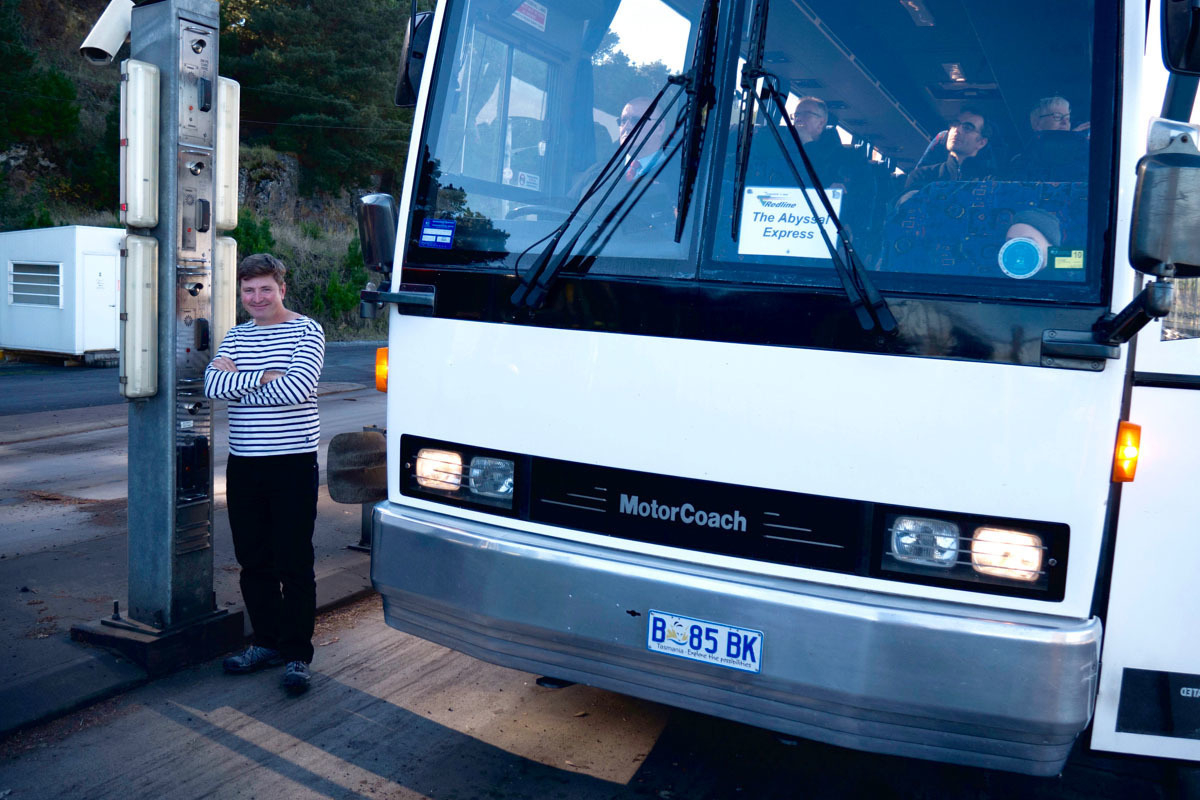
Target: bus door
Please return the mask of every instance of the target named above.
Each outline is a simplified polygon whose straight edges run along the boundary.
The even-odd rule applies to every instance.
[[[1171,315],[1146,327],[1137,337],[1129,421],[1141,425],[1140,456],[1134,481],[1122,485],[1105,631],[1100,682],[1092,741],[1094,749],[1200,761],[1200,641],[1194,616],[1200,605],[1200,496],[1194,483],[1200,472],[1200,337],[1200,278],[1176,281],[1176,301]]]

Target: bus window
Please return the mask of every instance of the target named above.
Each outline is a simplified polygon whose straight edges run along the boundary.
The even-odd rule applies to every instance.
[[[1088,247],[1089,183],[1093,16],[1092,0],[1053,3],[958,0],[937,4],[871,3],[870,8],[834,0],[796,0],[794,7],[771,6],[765,41],[765,69],[776,76],[798,134],[865,268],[880,271],[879,288],[925,288],[966,293],[1042,293],[1097,280],[1100,257]],[[831,259],[817,227],[821,220],[835,243],[839,236],[820,205],[816,221],[801,187],[811,182],[778,112],[756,113],[736,239],[727,224],[714,240],[714,262],[703,277],[744,282],[835,284]],[[734,110],[725,140],[720,219],[733,215],[734,168],[740,90],[736,81],[726,107]],[[781,134],[801,178],[798,182],[771,129]],[[746,17],[739,69],[747,55],[750,17]]]
[[[680,87],[668,84],[668,77],[684,71],[700,5],[695,0],[682,4],[660,0],[624,0],[583,4],[526,0],[518,6],[494,0],[450,4],[448,28],[466,32],[452,38],[456,52],[440,54],[427,117],[423,156],[406,263],[515,269],[522,257],[531,263],[547,239],[583,199],[589,201],[574,219],[583,230],[580,251],[590,239],[591,273],[686,277],[696,274],[691,244],[674,242],[675,206],[679,179],[676,120],[684,102]],[[654,97],[663,97],[624,158],[609,160]],[[601,189],[597,183],[606,164],[610,178]]]

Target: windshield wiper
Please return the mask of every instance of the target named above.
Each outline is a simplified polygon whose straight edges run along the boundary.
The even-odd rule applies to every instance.
[[[675,94],[644,136],[643,131],[665,93],[671,86],[682,82],[682,78],[671,78],[642,113],[629,133],[576,204],[568,213],[567,218],[548,235],[533,243],[518,258],[515,272],[521,283],[510,298],[514,306],[535,309],[544,301],[551,285],[570,259],[580,238],[621,181],[627,155],[630,161],[637,160],[654,130],[663,123],[669,110],[675,105],[682,93]],[[677,145],[661,162],[653,172],[639,175],[622,195],[587,242],[585,252],[589,251],[620,211],[625,211],[616,222],[622,221],[679,149]],[[602,189],[602,195],[559,254],[558,246],[578,215]],[[527,272],[522,273],[519,268],[520,261],[531,249],[549,238],[549,243]],[[664,150],[680,128],[677,124],[662,145]]]
[[[754,127],[754,111],[756,104],[755,76],[762,74],[769,0],[756,0],[752,12],[748,55],[741,74],[742,95],[739,109],[738,138],[735,166],[732,224],[732,235],[734,242],[738,239],[746,176],[749,160]]]
[[[853,247],[852,243],[821,182],[786,108],[786,97],[778,88],[779,78],[762,67],[769,0],[755,0],[752,18],[748,59],[743,67],[741,83],[743,90],[734,187],[733,239],[737,241],[752,137],[752,106],[757,105],[770,121],[766,103],[771,102],[787,128],[808,176],[807,184],[817,193],[829,220],[833,222],[846,258],[842,258],[838,248],[831,240],[802,178],[775,124],[765,126],[772,134],[808,206],[822,240],[829,253],[843,289],[862,328],[869,332],[877,327],[886,333],[896,332],[897,323],[886,301],[874,286]],[[754,91],[755,84],[761,80],[761,93]]]
[[[680,242],[698,172],[709,112],[715,102],[716,92],[714,82],[717,39],[717,28],[719,4],[718,0],[707,0],[704,5],[693,53],[692,68],[687,77],[686,90],[689,98],[683,113],[684,117],[683,156],[676,208],[676,227],[674,241]]]

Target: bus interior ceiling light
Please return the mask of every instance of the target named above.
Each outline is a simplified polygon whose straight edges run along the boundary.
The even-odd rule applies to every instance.
[[[1028,532],[990,527],[980,527],[975,530],[971,545],[971,562],[974,570],[980,574],[1020,581],[1036,581],[1041,575],[1044,548],[1041,537]]]
[[[1114,455],[1114,462],[1112,478],[1113,482],[1130,482],[1134,480],[1140,453],[1140,444],[1141,426],[1127,421],[1121,421],[1119,425],[1117,440]]]
[[[891,528],[891,553],[899,560],[929,566],[949,568],[957,564],[960,532],[958,525],[947,521],[919,517],[901,516],[896,519]]]
[[[900,0],[900,4],[909,14],[912,19],[914,24],[919,27],[931,27],[935,26],[934,18],[922,0]]]

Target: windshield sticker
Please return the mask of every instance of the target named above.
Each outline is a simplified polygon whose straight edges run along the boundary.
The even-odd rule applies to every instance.
[[[1200,277],[1174,280],[1175,295],[1172,309],[1163,321],[1161,340],[1174,340],[1200,338]]]
[[[1067,248],[1050,247],[1049,250],[1050,261],[1054,269],[1063,269],[1082,270],[1084,267],[1084,251]]]
[[[423,247],[446,249],[452,249],[456,224],[456,220],[434,219],[424,219],[419,245]]]
[[[830,260],[829,252],[818,230],[818,221],[836,247],[838,240],[836,228],[832,220],[824,213],[815,218],[799,187],[747,187],[741,214],[738,244],[738,253],[742,255],[759,255]],[[827,193],[836,214],[841,212],[842,194],[841,189],[828,189]],[[815,190],[807,190],[815,208],[824,211],[819,196]]]
[[[540,32],[545,32],[548,11],[548,7],[532,0],[526,0],[513,12],[512,16],[535,28]]]
[[[540,191],[540,175],[523,172],[518,172],[516,184],[518,187],[536,191]]]

